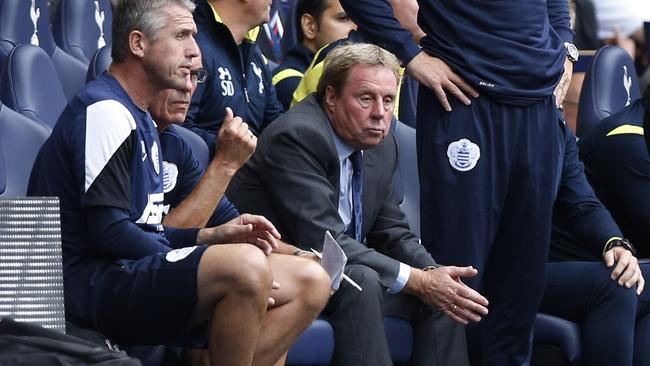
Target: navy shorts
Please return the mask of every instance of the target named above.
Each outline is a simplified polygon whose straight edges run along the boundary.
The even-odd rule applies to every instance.
[[[189,324],[190,318],[196,306],[198,297],[198,268],[200,260],[207,246],[197,246],[149,256],[136,260],[123,260],[118,262],[90,261],[84,265],[82,270],[66,277],[65,283],[66,311],[67,317],[78,325],[98,330],[117,343],[126,344],[159,344],[200,347],[205,345],[207,337],[207,322],[200,324]]]

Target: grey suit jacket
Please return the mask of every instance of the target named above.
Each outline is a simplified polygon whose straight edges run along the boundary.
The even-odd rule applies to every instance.
[[[420,268],[436,263],[411,231],[393,195],[392,178],[397,162],[397,145],[394,137],[391,133],[377,146],[364,152],[363,201],[363,214],[362,233],[366,240],[366,246],[346,235],[344,225],[338,213],[339,187],[339,160],[327,117],[313,94],[291,109],[266,128],[260,136],[256,151],[249,161],[231,181],[227,194],[240,211],[264,215],[275,224],[285,241],[306,248],[312,247],[318,249],[322,247],[325,231],[329,230],[345,251],[350,264],[364,264],[376,270],[379,274],[383,285],[390,288],[399,273],[399,261]]]

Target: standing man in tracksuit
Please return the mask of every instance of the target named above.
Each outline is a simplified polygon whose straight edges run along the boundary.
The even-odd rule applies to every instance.
[[[420,82],[417,117],[418,149],[421,197],[422,242],[440,262],[476,266],[480,275],[468,282],[490,300],[490,313],[479,325],[468,327],[468,333],[484,365],[523,365],[529,360],[533,324],[543,291],[553,203],[558,185],[563,149],[557,107],[563,99],[577,53],[573,45],[566,0],[530,1],[483,1],[419,0],[419,25],[426,34],[417,48],[408,31],[402,29],[392,15],[390,4],[385,0],[344,0],[342,5],[352,19],[372,40],[397,54],[411,75]]]
[[[213,157],[218,131],[222,124],[226,113],[226,107],[230,107],[234,115],[241,117],[254,135],[259,135],[264,128],[281,114],[283,109],[276,95],[267,61],[254,41],[259,31],[259,25],[269,21],[270,2],[260,1],[240,2],[236,0],[195,0],[196,6],[194,17],[198,31],[196,40],[202,52],[202,63],[208,74],[207,80],[199,85],[192,99],[185,126],[197,133],[207,142]]]

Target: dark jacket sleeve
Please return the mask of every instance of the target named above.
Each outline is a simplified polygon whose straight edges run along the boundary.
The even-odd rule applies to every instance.
[[[341,0],[341,4],[352,20],[356,23],[363,35],[373,43],[378,45],[392,52],[401,60],[404,65],[408,64],[421,50],[414,41],[410,32],[401,27],[394,15],[391,5],[385,0]]]
[[[611,238],[616,236],[622,237],[621,231],[603,204],[599,201],[587,180],[584,171],[584,167],[578,156],[578,149],[575,136],[567,129],[567,138],[560,186],[554,209],[554,215],[558,215],[557,219],[564,223],[564,225],[580,243],[584,243],[590,252],[600,257],[605,244]]]
[[[401,211],[392,191],[392,185],[391,185],[389,194],[387,194],[377,217],[372,227],[366,236],[366,240],[369,247],[377,248],[381,252],[392,258],[416,268],[421,268],[437,264],[434,260],[411,230],[405,218],[405,214]]]
[[[198,228],[176,228],[165,226],[165,235],[169,242],[171,247],[176,249],[179,248],[187,247],[196,245],[197,236],[200,229]]]

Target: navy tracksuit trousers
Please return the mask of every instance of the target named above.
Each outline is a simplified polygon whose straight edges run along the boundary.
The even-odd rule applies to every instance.
[[[530,357],[532,327],[543,294],[553,205],[559,182],[564,145],[563,129],[559,128],[559,116],[552,96],[526,107],[501,104],[483,96],[472,100],[471,106],[465,106],[451,96],[452,112],[444,111],[431,90],[420,86],[417,119],[417,145],[421,195],[421,217],[422,241],[439,263],[450,265],[471,265],[478,269],[479,276],[464,281],[487,297],[490,302],[488,314],[480,323],[467,327],[470,345],[476,344],[474,351],[480,355],[483,365],[524,365]]]
[[[640,296],[636,296],[636,288],[627,288],[620,286],[610,278],[613,268],[608,268],[601,262],[584,262],[571,261],[549,263],[547,269],[547,285],[539,311],[573,321],[581,325],[583,345],[582,363],[591,366],[641,366],[650,364],[650,292],[646,289]],[[645,279],[650,278],[650,264],[642,264],[641,269]]]

